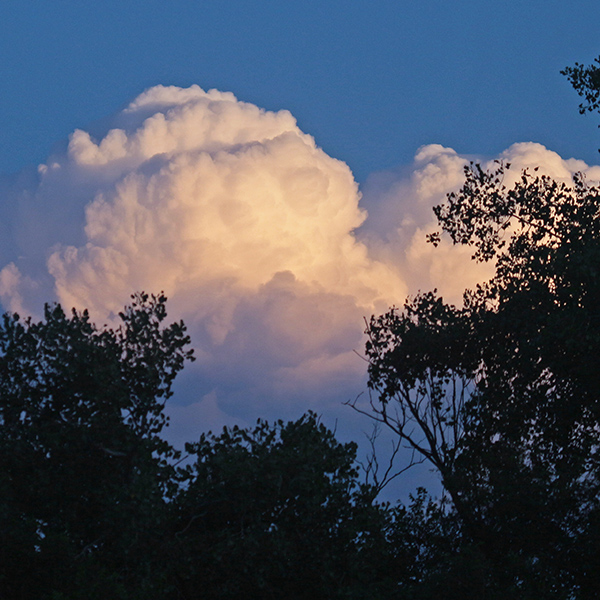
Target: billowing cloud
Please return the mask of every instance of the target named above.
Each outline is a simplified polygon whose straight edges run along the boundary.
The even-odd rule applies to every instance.
[[[498,156],[489,159],[458,155],[453,149],[434,144],[419,148],[412,165],[371,175],[364,186],[362,205],[369,211],[369,217],[357,233],[357,237],[369,247],[370,256],[388,265],[394,265],[411,293],[436,288],[449,301],[460,303],[463,290],[491,277],[493,265],[471,261],[471,248],[453,246],[448,238],[442,238],[441,244],[436,248],[426,242],[426,234],[440,229],[431,208],[443,202],[448,193],[458,189],[464,180],[464,167],[471,159],[481,164],[483,168],[492,170],[499,166],[494,162],[498,160],[511,165],[505,176],[504,182],[507,187],[511,186],[524,169],[538,168],[538,172],[570,184],[574,173],[582,171],[590,182],[600,181],[600,166],[589,166],[581,160],[562,158],[556,153],[537,143],[515,143]]]
[[[471,251],[467,248],[453,246],[449,240],[443,239],[439,247],[435,248],[426,241],[426,235],[439,229],[432,208],[444,201],[446,194],[459,188],[464,178],[464,167],[467,160],[450,148],[432,144],[419,149],[411,166],[401,168],[395,172],[374,173],[367,181],[363,189],[364,197],[363,203],[369,210],[369,219],[359,231],[359,237],[370,249],[370,255],[387,264],[394,264],[411,293],[436,288],[448,300],[459,304],[464,290],[489,277],[491,270],[490,265],[481,265],[470,260]]]
[[[425,234],[436,226],[431,208],[461,184],[466,158],[437,144],[420,148],[411,167],[371,176],[361,193],[347,165],[325,154],[310,136],[301,131],[289,111],[270,112],[237,100],[231,93],[157,86],[145,92],[114,118],[111,126],[96,138],[81,129],[72,133],[66,150],[50,158],[33,179],[22,179],[6,188],[2,227],[7,233],[0,250],[0,299],[6,309],[39,314],[42,302],[55,299],[68,307],[89,308],[97,321],[110,320],[134,291],[166,292],[172,316],[186,320],[199,358],[183,377],[184,400],[172,410],[175,429],[181,432],[200,422],[212,427],[234,418],[251,421],[259,415],[291,416],[310,408],[324,412],[364,390],[365,365],[357,354],[363,350],[363,318],[402,302],[409,293],[436,287],[448,298],[459,302],[462,290],[489,275],[489,266],[472,263],[467,250],[445,243],[437,250],[425,243]],[[519,168],[538,165],[554,176],[568,179],[573,171],[587,171],[590,178],[599,178],[598,168],[562,158],[536,143],[512,145],[501,157]]]
[[[98,181],[98,188],[85,204],[85,245],[62,245],[50,254],[47,263],[60,301],[102,312],[116,311],[133,288],[165,289],[185,311],[201,317],[211,314],[211,331],[215,342],[226,337],[231,313],[239,297],[256,292],[281,272],[290,271],[298,281],[338,294],[351,294],[363,307],[373,307],[404,291],[401,281],[385,265],[369,259],[366,247],[352,236],[352,231],[362,223],[366,215],[359,208],[357,187],[347,166],[317,149],[314,140],[300,131],[289,112],[271,113],[216,91],[155,87],[136,99],[123,113],[137,129],[112,129],[97,143],[83,130],[72,134],[65,162],[41,166],[41,188],[46,182],[75,175],[85,180],[88,174]],[[150,108],[153,114],[139,123],[138,113],[146,114]]]

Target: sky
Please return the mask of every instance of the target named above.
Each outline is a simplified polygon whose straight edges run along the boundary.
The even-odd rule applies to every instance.
[[[459,302],[462,290],[490,275],[489,267],[473,264],[465,250],[445,243],[436,251],[423,240],[435,225],[431,208],[461,184],[464,161],[510,160],[514,171],[539,165],[544,172],[567,181],[576,170],[600,181],[598,120],[577,114],[579,100],[559,70],[576,62],[589,63],[600,53],[597,31],[600,4],[591,1],[465,2],[265,1],[86,2],[5,0],[0,8],[0,296],[3,309],[39,315],[45,301],[59,301],[66,307],[90,308],[97,321],[109,323],[134,291],[167,292],[172,316],[187,322],[198,360],[182,374],[171,407],[171,438],[177,443],[194,438],[202,430],[264,418],[294,418],[312,408],[345,439],[361,437],[370,424],[341,403],[366,393],[363,320],[403,301],[407,295],[436,287],[451,301]]]

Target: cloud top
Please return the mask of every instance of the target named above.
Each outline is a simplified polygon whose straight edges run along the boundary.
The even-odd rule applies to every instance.
[[[86,306],[102,314],[117,310],[133,289],[164,289],[169,296],[179,297],[187,311],[203,312],[204,289],[220,290],[229,298],[242,293],[254,293],[281,272],[290,272],[300,282],[336,293],[352,295],[360,305],[370,309],[404,291],[400,279],[383,264],[370,260],[366,247],[352,236],[367,216],[359,207],[358,188],[347,165],[326,155],[315,143],[313,138],[300,131],[289,111],[273,113],[236,100],[232,94],[158,86],[139,96],[120,116],[129,127],[111,129],[98,142],[81,129],[72,134],[64,163],[41,167],[41,188],[45,178],[60,178],[60,170],[98,179],[98,188],[85,203],[85,245],[60,245],[48,258],[48,271],[54,280],[57,297],[66,305]]]

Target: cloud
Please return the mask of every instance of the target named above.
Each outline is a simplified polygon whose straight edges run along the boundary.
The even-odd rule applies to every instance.
[[[301,132],[288,112],[271,113],[238,101],[230,94],[158,87],[147,91],[123,112],[134,120],[135,113],[150,106],[159,111],[145,119],[136,130],[112,129],[97,143],[86,133],[77,130],[70,139],[66,164],[41,168],[42,178],[60,176],[60,170],[76,170],[83,178],[88,170],[103,182],[85,207],[85,245],[62,245],[49,256],[48,265],[60,301],[102,312],[117,310],[132,289],[161,288],[196,315],[219,312],[212,321],[215,342],[226,335],[231,299],[255,292],[281,271],[290,271],[300,281],[341,294],[351,294],[362,306],[372,307],[403,291],[401,281],[383,264],[370,260],[365,246],[352,237],[352,231],[362,223],[366,215],[358,208],[359,193],[348,167],[317,148],[313,139]]]
[[[371,256],[385,264],[394,264],[411,294],[435,288],[449,301],[460,304],[464,290],[491,276],[491,266],[476,263],[470,260],[471,251],[467,248],[453,245],[445,238],[437,249],[426,242],[426,235],[439,229],[432,208],[444,201],[446,194],[459,188],[464,178],[464,167],[469,158],[457,154],[453,149],[433,144],[419,148],[412,165],[397,170],[372,174],[365,184],[363,204],[368,208],[369,218],[358,232],[358,238],[369,247]]]
[[[19,209],[12,233],[15,250],[0,273],[0,297],[6,309],[39,313],[43,301],[55,298],[67,307],[89,308],[96,321],[111,320],[135,290],[165,291],[170,300],[170,313],[187,321],[197,350],[196,383],[189,387],[188,399],[206,406],[205,397],[231,415],[253,418],[265,411],[287,410],[347,399],[360,391],[364,378],[364,364],[354,352],[362,350],[363,317],[382,310],[408,291],[398,270],[370,257],[367,246],[355,238],[353,231],[365,221],[358,187],[347,165],[325,154],[310,136],[301,131],[289,111],[270,112],[240,101],[228,93],[158,86],[145,92],[113,119],[112,126],[96,139],[83,129],[73,132],[65,152],[51,157],[39,167],[36,182],[13,194]]]
[[[505,185],[510,186],[520,175],[522,170],[538,167],[538,172],[570,184],[575,172],[583,172],[590,182],[600,181],[600,166],[589,166],[581,160],[565,159],[537,142],[514,143],[497,157],[487,158],[460,155],[452,149],[436,144],[427,145],[419,149],[412,164],[393,171],[372,174],[364,185],[362,205],[369,211],[369,217],[357,232],[357,238],[367,245],[372,258],[389,265],[394,265],[411,293],[436,288],[449,302],[460,303],[463,291],[492,276],[493,265],[470,261],[471,251],[468,247],[454,245],[445,237],[437,249],[426,242],[426,234],[439,229],[431,208],[444,201],[446,194],[459,188],[464,178],[464,166],[471,160],[479,162],[484,169],[494,170],[496,159],[512,164],[505,176]]]
[[[5,199],[1,224],[6,233],[0,252],[0,299],[6,309],[39,314],[43,302],[57,298],[65,307],[89,308],[97,321],[110,321],[134,291],[166,292],[171,315],[188,323],[198,359],[183,375],[178,403],[171,409],[175,432],[239,420],[251,423],[259,416],[294,417],[309,408],[329,412],[365,389],[365,364],[358,355],[363,349],[363,318],[403,302],[407,294],[436,287],[450,300],[459,301],[464,288],[488,276],[490,266],[474,264],[466,249],[453,247],[446,240],[438,250],[425,243],[425,234],[436,226],[431,208],[461,184],[466,157],[436,144],[419,149],[411,166],[371,176],[361,192],[346,164],[325,154],[310,136],[301,131],[289,111],[270,112],[237,100],[231,93],[158,86],[146,91],[112,119],[111,126],[96,139],[84,130],[74,131],[64,152],[51,156],[34,177],[24,177],[0,188]],[[554,176],[567,178],[579,169],[600,180],[599,168],[563,158],[535,143],[513,145],[500,156],[519,168],[540,165]]]

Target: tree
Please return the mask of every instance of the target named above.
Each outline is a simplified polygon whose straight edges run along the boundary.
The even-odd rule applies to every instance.
[[[575,175],[570,186],[526,170],[510,189],[504,185],[504,174],[511,165],[500,163],[489,173],[473,162],[465,168],[464,186],[434,210],[443,230],[454,242],[473,246],[475,260],[495,260],[495,274],[490,281],[467,293],[461,308],[448,305],[434,293],[420,294],[399,310],[371,319],[367,327],[370,386],[378,395],[372,402],[374,418],[384,422],[438,469],[467,539],[481,550],[493,576],[487,587],[523,597],[596,598],[600,570],[598,538],[600,507],[600,394],[600,189],[587,183],[583,175]],[[591,109],[598,109],[598,68],[578,66],[566,72]],[[429,237],[437,245],[440,233]]]
[[[359,483],[355,460],[356,444],[341,444],[312,412],[296,421],[272,424],[262,421],[252,430],[226,429],[219,435],[203,434],[197,442],[186,447],[195,460],[186,470],[188,482],[175,502],[174,579],[180,582],[179,593],[182,598],[224,599],[251,598],[392,598],[400,572],[389,551],[386,534],[389,519],[386,507],[373,504],[371,490]]]
[[[579,105],[579,110],[582,115],[588,112],[600,111],[600,56],[593,63],[587,66],[577,63],[572,67],[566,67],[561,73],[567,77],[574,88],[581,97],[586,100]]]
[[[174,492],[174,470],[169,462],[178,455],[159,435],[167,420],[162,410],[171,393],[172,382],[187,360],[193,359],[183,322],[164,326],[166,297],[138,294],[120,316],[122,325],[116,329],[94,327],[87,312],[66,315],[59,305],[45,306],[44,321],[23,320],[16,314],[4,314],[0,328],[0,596],[9,598],[82,597],[125,597],[125,589],[135,589],[151,569],[152,546],[156,544],[163,505]]]
[[[495,278],[468,297],[467,306],[476,327],[480,367],[476,391],[467,405],[468,434],[464,438],[454,484],[462,493],[462,501],[477,515],[480,539],[494,557],[510,557],[513,574],[528,581],[537,594],[567,596],[577,588],[581,597],[594,592],[598,548],[586,556],[580,545],[598,518],[598,462],[596,452],[600,433],[597,362],[600,355],[599,323],[600,191],[576,174],[572,187],[526,172],[510,190],[502,186],[503,164],[494,173],[485,173],[475,165],[467,168],[465,185],[458,194],[450,195],[446,205],[437,209],[439,221],[455,242],[472,244],[481,260],[496,258]]]
[[[138,294],[120,316],[120,328],[95,327],[87,312],[66,315],[59,305],[46,306],[42,322],[5,313],[0,324],[0,596],[17,600],[52,599],[232,598],[283,596],[289,598],[393,598],[406,560],[396,560],[387,541],[392,522],[387,506],[375,504],[372,487],[359,483],[354,443],[340,444],[311,412],[295,422],[270,424],[261,421],[253,430],[234,428],[219,435],[205,434],[187,447],[187,467],[178,466],[183,457],[159,436],[167,423],[163,405],[171,395],[174,378],[192,356],[184,323],[166,324],[166,297]]]
[[[382,316],[372,317],[367,327],[368,339],[365,351],[369,360],[369,387],[378,393],[377,401],[371,400],[372,416],[392,429],[411,449],[425,458],[439,471],[446,483],[453,470],[457,447],[464,434],[464,405],[475,382],[477,364],[469,351],[469,323],[466,312],[445,304],[433,291],[419,296],[406,303],[402,312],[394,308]]]

